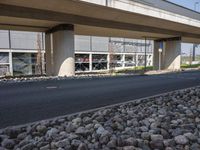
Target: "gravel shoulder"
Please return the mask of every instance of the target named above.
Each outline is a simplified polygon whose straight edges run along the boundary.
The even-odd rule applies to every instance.
[[[194,88],[185,89],[145,99],[141,99],[126,103],[90,111],[42,121],[20,126],[4,128],[0,130],[0,150],[8,149],[23,150],[39,150],[37,149],[46,150],[52,149],[67,150],[85,150],[89,149],[94,150],[100,149],[105,150],[149,150],[153,149],[168,150],[200,150],[200,87],[192,87]]]

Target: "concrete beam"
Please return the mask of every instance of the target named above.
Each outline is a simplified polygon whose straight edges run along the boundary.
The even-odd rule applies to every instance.
[[[10,0],[6,0],[0,3],[0,17],[7,17],[2,23],[0,20],[0,25],[6,23],[8,26],[7,21],[10,18],[16,18],[21,19],[21,24],[26,25],[26,19],[30,19],[42,21],[52,22],[56,23],[54,25],[44,26],[50,28],[56,24],[63,24],[65,23],[77,25],[88,26],[96,27],[106,29],[115,29],[120,30],[141,32],[144,37],[149,37],[150,33],[159,35],[166,35],[164,38],[180,36],[186,39],[200,39],[200,28],[186,24],[184,24],[150,16],[133,12],[128,12],[123,10],[102,6],[92,4],[84,2],[76,1],[70,1],[62,0],[58,1],[52,0],[48,0],[48,6],[45,5],[35,0],[26,1],[22,0],[16,1]],[[108,15],[101,15],[104,14],[110,14]],[[77,32],[75,27],[75,32]],[[12,23],[9,25],[12,26]],[[134,38],[134,36],[131,37]]]

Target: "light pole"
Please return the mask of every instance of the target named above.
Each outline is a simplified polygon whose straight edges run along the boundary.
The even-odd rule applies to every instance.
[[[161,69],[161,60],[162,48],[160,48],[158,49],[159,55],[159,72]]]
[[[144,71],[146,71],[147,67],[147,40],[145,36],[145,60],[144,64],[145,62],[144,67]]]
[[[195,57],[196,53],[195,55],[196,51],[196,47],[199,46],[197,44],[193,44],[193,48],[192,61],[195,61]],[[199,6],[200,2],[195,2],[194,5],[194,10],[197,11],[197,6],[198,4]]]

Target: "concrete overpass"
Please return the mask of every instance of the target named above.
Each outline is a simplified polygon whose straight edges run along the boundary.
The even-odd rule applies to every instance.
[[[52,75],[74,75],[74,34],[106,36],[136,38],[145,38],[155,40],[154,63],[155,68],[158,68],[158,49],[160,45],[163,45],[162,61],[162,69],[180,69],[181,42],[187,42],[200,43],[200,14],[198,13],[162,0],[82,0],[14,0],[4,0],[0,2],[0,29],[8,29],[34,31],[42,31],[46,32],[46,46],[47,74]]]

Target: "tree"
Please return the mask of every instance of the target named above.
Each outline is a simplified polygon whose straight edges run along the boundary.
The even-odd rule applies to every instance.
[[[37,54],[36,69],[36,74],[38,74],[42,75],[43,73],[43,67],[42,64],[43,66],[42,59],[43,61],[42,57],[43,59],[42,50],[42,46],[41,48],[42,45],[40,33],[38,33],[37,36],[37,52],[38,50]]]

